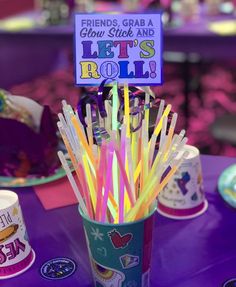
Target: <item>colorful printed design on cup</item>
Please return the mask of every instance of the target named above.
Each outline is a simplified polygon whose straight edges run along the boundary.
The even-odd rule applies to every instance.
[[[229,280],[223,284],[223,287],[235,287],[236,285],[236,278],[234,278]]]
[[[40,269],[40,273],[44,278],[52,280],[64,279],[70,276],[75,272],[76,268],[76,263],[72,260],[68,258],[63,258],[65,257],[61,258],[58,258],[52,259],[46,262],[42,265]]]
[[[130,241],[132,240],[133,236],[131,233],[129,233],[122,235],[115,229],[114,229],[110,232],[108,232],[108,234],[113,245],[115,249],[123,248],[127,247]]]
[[[191,197],[191,198],[193,201],[197,201],[198,199],[198,195],[196,191]]]
[[[107,249],[104,247],[98,247],[97,249],[97,253],[102,256],[105,257],[107,256]]]
[[[120,260],[121,264],[123,269],[126,269],[134,267],[138,265],[139,263],[139,256],[129,255],[131,254],[126,254],[122,256],[121,255]]]
[[[190,180],[191,179],[189,173],[187,172],[183,172],[181,178],[175,179],[175,181],[176,181],[179,188],[183,195],[186,195],[188,193],[188,189],[186,187],[187,184]]]
[[[122,283],[125,279],[125,275],[121,272],[117,270],[110,268],[107,267],[97,263],[94,259],[91,259],[91,264],[93,271],[95,283],[95,286],[104,287],[112,287],[116,286],[117,287],[121,287],[122,285]]]
[[[104,234],[99,231],[99,228],[95,228],[91,227],[92,232],[91,233],[91,234],[94,238],[94,240],[99,240],[103,241],[103,238]]]
[[[13,224],[0,231],[0,243],[3,243],[12,237],[17,231],[19,227],[19,225],[17,224]]]

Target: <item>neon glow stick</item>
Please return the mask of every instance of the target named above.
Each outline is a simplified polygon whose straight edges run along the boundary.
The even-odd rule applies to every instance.
[[[132,133],[131,136],[132,140],[131,143],[131,147],[133,162],[133,168],[136,169],[137,163],[137,156],[138,140],[138,136],[140,131],[139,130],[137,131]],[[139,114],[132,116],[132,126],[136,128],[138,126]],[[134,101],[134,109],[138,107],[138,98],[135,98]]]
[[[84,172],[84,170],[81,164],[79,164],[78,169],[79,167],[80,176],[81,174],[80,179],[84,189],[84,199],[85,197],[86,206],[88,210],[89,217],[92,219],[94,218],[94,215],[92,206],[90,198],[90,194],[88,188],[85,175]]]
[[[92,219],[93,217],[93,213],[90,200],[88,196],[87,186],[86,182],[84,178],[84,172],[82,167],[80,163],[77,164],[73,153],[69,143],[65,135],[61,122],[58,122],[58,127],[61,134],[66,147],[68,152],[74,168],[76,172],[79,186],[79,187],[82,193],[83,190],[83,195],[85,199],[86,205],[88,212],[90,218]]]
[[[71,147],[75,152],[76,146],[76,144],[75,139],[72,133],[71,127],[68,126],[66,122],[63,115],[60,112],[58,115],[61,125],[62,127],[63,125],[63,129],[69,142],[70,142]]]
[[[69,105],[64,105],[63,107],[63,111],[66,121],[68,130],[70,131],[70,134],[72,138],[71,140],[74,142],[75,150],[77,145],[78,148],[80,145],[80,144],[77,137],[76,138],[76,133],[72,123],[71,120],[71,116],[75,115],[74,114],[74,112],[71,106]],[[83,127],[82,128],[83,130]],[[84,131],[83,132],[84,134]]]
[[[113,223],[117,217],[118,213],[118,205],[117,205],[111,192],[112,191],[109,191],[108,200],[108,207],[112,217],[113,217]]]
[[[83,164],[85,172],[85,174],[88,184],[90,192],[90,194],[92,201],[93,209],[96,210],[96,195],[94,183],[92,177],[88,163],[87,158],[85,154],[83,154],[82,157]]]
[[[84,214],[87,215],[88,215],[88,212],[83,200],[82,196],[79,190],[73,177],[67,162],[64,155],[61,151],[58,151],[58,156],[65,171],[72,188],[77,199]]]
[[[185,130],[181,130],[181,131],[178,136],[177,134],[176,137],[174,135],[173,141],[172,141],[170,149],[173,151],[174,151],[176,147],[180,142],[185,134]]]
[[[96,205],[95,216],[95,220],[99,221],[101,217],[101,211],[102,195],[102,178],[100,174],[99,173],[98,171],[97,176],[97,194]]]
[[[131,153],[131,149],[130,138],[126,138],[126,142],[127,156],[128,167],[129,175],[130,184],[133,196],[136,201],[135,187],[134,182],[133,165],[132,157]]]
[[[126,131],[126,135],[129,139],[130,135],[130,113],[129,96],[129,88],[127,83],[125,83],[124,86],[124,112],[126,123],[125,123],[127,128]]]
[[[155,188],[156,182],[153,180],[150,184],[151,187],[149,193],[150,191],[150,195],[147,197],[147,201],[148,202],[144,203],[143,209],[145,210],[150,208],[149,207],[152,203],[157,197],[159,193],[160,193],[170,180],[174,174],[177,170],[182,161],[186,156],[186,153],[184,153],[182,157],[178,160],[176,160],[176,161],[173,167],[172,167],[168,173],[158,186],[159,187]],[[137,220],[140,218],[136,218]]]
[[[122,176],[120,176],[120,182],[119,199],[119,223],[123,223],[124,219],[124,180]],[[126,152],[125,147],[126,149],[125,144],[126,130],[126,126],[124,123],[121,128],[121,144],[120,148],[121,152],[121,156],[122,166],[125,166],[125,158]]]
[[[115,83],[112,88],[112,95],[113,93],[112,100],[112,130],[115,136],[115,140],[119,139],[118,138],[118,131],[117,133],[118,126],[118,122],[117,118],[119,101],[118,98],[118,92],[117,83]],[[119,200],[119,192],[118,173],[118,168],[116,155],[114,154],[112,170],[113,186],[114,197],[117,203]]]
[[[111,132],[111,117],[112,119],[111,114],[111,107],[108,100],[106,100],[105,103],[105,107],[107,115],[107,117],[105,117],[105,128],[110,135]]]
[[[81,143],[85,150],[91,163],[91,168],[94,175],[95,173],[95,169],[94,167],[96,166],[93,154],[91,149],[87,142],[86,138],[85,138],[78,122],[75,116],[72,116],[71,120],[76,132],[78,137],[81,142]]]
[[[57,125],[60,133],[62,137],[64,143],[68,152],[70,158],[72,162],[73,167],[76,173],[79,187],[80,192],[81,191],[83,197],[83,187],[80,180],[80,175],[78,171],[78,165],[75,157],[69,142],[65,134],[65,132],[61,123],[62,122],[58,122]]]
[[[78,124],[79,125],[84,137],[86,138],[85,131],[84,132],[84,127],[80,121],[77,110],[74,114],[77,120]]]
[[[101,222],[103,222],[104,223],[106,219],[107,201],[108,201],[109,191],[111,186],[112,172],[113,153],[113,150],[110,144],[109,143],[108,149],[109,147],[108,156],[108,162],[107,167],[106,180],[104,192],[102,205],[102,209]]]
[[[105,163],[106,159],[105,158],[107,147],[105,142],[102,142],[100,157],[100,163],[98,169],[96,173],[97,183],[97,197],[96,204],[95,219],[99,221],[101,218],[101,210],[102,198],[103,180],[103,176],[105,172]]]
[[[169,103],[165,109],[165,110],[161,118],[154,131],[154,135],[158,136],[160,132],[162,127],[162,123],[164,116],[167,117],[168,117],[169,114],[171,110],[171,106]]]
[[[164,187],[165,186],[176,171],[178,168],[182,160],[182,156],[179,160],[176,160],[175,164],[171,169],[166,176],[158,186],[158,188],[156,185],[159,180],[159,178],[153,178],[151,182],[147,186],[147,187],[141,195],[140,197],[133,208],[126,217],[126,220],[129,221],[133,220],[135,217],[144,201],[148,198],[148,200],[145,206],[145,208],[149,207],[149,206],[154,199],[156,198],[159,193]],[[155,192],[151,194],[149,194],[154,188],[155,190]]]
[[[125,170],[124,166],[122,165],[122,161],[121,156],[119,150],[115,149],[115,150],[117,157],[118,162],[121,173],[122,176],[124,181],[125,185],[128,195],[131,205],[132,206],[134,206],[134,202],[135,203],[133,195],[129,184],[127,176]]]
[[[153,178],[155,173],[157,169],[159,164],[161,164],[163,159],[164,155],[163,149],[160,149],[158,152],[158,153],[155,159],[150,171],[146,180],[146,185],[145,183],[144,189],[145,189],[147,184],[149,184],[152,179]],[[163,145],[165,145],[166,141],[166,137],[163,141]]]
[[[161,100],[160,103],[157,116],[156,119],[155,126],[157,126],[163,113],[165,101],[163,100]]]
[[[153,158],[155,146],[156,139],[160,132],[162,128],[163,120],[164,117],[167,117],[171,109],[171,105],[168,105],[165,109],[165,110],[158,124],[155,129],[153,134],[149,142],[149,146],[150,148],[150,144],[153,142],[152,146],[152,150],[149,151],[150,155],[149,159],[150,158]],[[141,171],[141,163],[139,162],[136,168],[134,175],[134,180],[135,184],[137,179]],[[152,152],[152,156],[151,154]]]
[[[143,179],[145,182],[148,172],[149,174],[148,157],[148,127],[147,118],[145,117],[144,121],[144,125],[145,127],[143,132],[144,132],[142,139],[143,151],[143,163],[144,175],[143,173],[144,177]]]
[[[91,105],[90,104],[86,104],[86,115],[87,123],[86,121],[87,126],[86,131],[87,129],[87,134],[89,142],[90,147],[92,147],[93,143],[93,138],[92,123],[91,107]]]
[[[172,139],[174,132],[177,120],[178,115],[175,112],[172,118],[170,126],[168,135],[167,136],[167,143],[165,148],[165,152],[169,153]]]

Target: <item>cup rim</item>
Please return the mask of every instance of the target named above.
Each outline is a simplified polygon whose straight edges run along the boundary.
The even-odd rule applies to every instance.
[[[198,148],[192,145],[187,144],[184,146],[184,150],[193,152],[193,153],[191,157],[187,157],[184,161],[184,162],[193,160],[194,159],[200,156],[200,152]]]
[[[6,195],[12,198],[12,202],[10,202],[8,206],[1,208],[0,209],[2,211],[9,209],[9,208],[17,203],[19,199],[18,198],[17,192],[16,194],[14,191],[6,189],[0,189],[0,197],[1,199],[1,195],[5,195],[6,197]]]
[[[91,223],[100,225],[105,226],[113,227],[122,226],[127,226],[141,223],[142,222],[153,216],[157,210],[157,209],[156,205],[151,212],[146,216],[138,220],[129,222],[119,223],[116,224],[112,223],[104,223],[91,219],[86,215],[83,212],[80,206],[80,204],[78,207],[80,215],[82,216],[82,218]]]

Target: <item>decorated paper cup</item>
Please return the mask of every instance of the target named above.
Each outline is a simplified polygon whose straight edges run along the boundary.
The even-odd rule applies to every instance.
[[[19,202],[17,194],[11,191],[7,190],[0,190],[0,245],[1,249],[0,256],[0,279],[5,279],[13,277],[18,275],[22,273],[28,269],[33,263],[35,259],[35,254],[30,245],[28,241],[28,237]]]
[[[161,192],[158,197],[158,212],[164,216],[175,219],[188,219],[193,218],[200,215],[206,211],[208,204],[204,194],[202,178],[202,172],[200,159],[199,154],[199,150],[193,146],[187,145],[183,148],[190,153],[188,156],[183,162],[168,184],[166,186]]]
[[[83,219],[84,228],[87,244],[90,259],[94,282],[94,286],[113,287],[135,286],[138,287],[144,286],[149,287],[151,253],[153,233],[154,212],[147,217],[139,221],[121,224],[104,224],[91,220],[80,211]]]

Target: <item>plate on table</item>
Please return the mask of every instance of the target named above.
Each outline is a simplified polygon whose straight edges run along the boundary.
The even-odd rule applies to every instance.
[[[218,182],[218,189],[220,194],[225,201],[231,206],[235,208],[236,208],[236,164],[234,164],[224,170],[220,176]]]
[[[27,178],[11,177],[0,176],[0,186],[3,187],[7,188],[8,187],[23,187],[39,185],[51,182],[59,179],[65,176],[66,174],[63,168],[58,168],[54,174],[47,177],[44,176],[40,177],[34,177],[32,176]]]

